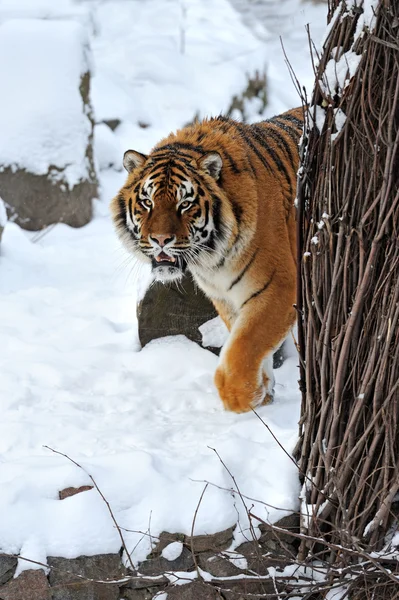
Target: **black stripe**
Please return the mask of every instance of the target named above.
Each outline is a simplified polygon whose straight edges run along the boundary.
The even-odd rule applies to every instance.
[[[277,130],[269,126],[267,129],[267,134],[273,139],[280,149],[285,151],[294,169],[297,170],[298,159],[296,162],[290,146],[287,142],[285,138],[281,134],[280,127]],[[271,121],[265,121],[270,125],[276,125]]]
[[[234,216],[238,226],[240,225],[243,211],[242,207],[236,202],[232,199],[230,199],[233,212]]]
[[[133,224],[134,222],[133,217],[132,206],[133,202],[131,198],[129,201],[129,206],[128,206],[130,218],[132,222]]]
[[[299,144],[300,136],[300,132],[298,132],[298,130],[294,128],[286,122],[280,122],[279,117],[275,117],[271,122],[272,122],[277,126],[285,131],[297,145]]]
[[[278,116],[281,120],[293,123],[300,129],[304,128],[303,127],[303,121],[291,114],[281,114],[283,115],[278,115]]]
[[[238,276],[231,284],[227,291],[229,291],[239,282],[250,267],[254,261],[258,251],[258,249],[256,249],[250,260]]]
[[[187,159],[191,160],[195,157],[187,153],[183,152],[176,146],[168,145],[169,146],[164,146],[159,149],[155,149],[151,155],[151,159],[158,161],[164,159],[166,160],[171,158],[180,159]]]
[[[241,172],[239,168],[235,162],[233,158],[228,151],[221,147],[221,151],[222,155],[226,158],[228,162],[230,167],[234,173],[238,174]]]
[[[175,152],[181,149],[185,149],[200,153],[204,153],[205,151],[204,147],[201,145],[196,145],[186,142],[180,142],[176,141],[157,148],[156,152],[164,150],[176,151]]]
[[[257,156],[267,170],[271,173],[273,172],[265,157],[259,150],[252,142],[246,134],[244,128],[240,123],[232,121],[232,123],[244,141],[251,149]]]
[[[212,267],[214,270],[219,269],[223,267],[225,263],[226,257],[222,257],[220,261],[213,267]]]
[[[219,233],[220,223],[221,203],[220,199],[216,196],[213,195],[212,198],[212,214],[214,225],[215,230]]]
[[[209,213],[210,205],[208,200],[205,200],[204,204],[205,210],[205,222],[202,228],[201,227],[201,231],[205,229],[209,222]]]
[[[284,174],[286,181],[289,186],[289,192],[291,196],[293,194],[293,190],[290,176],[285,166],[280,157],[267,142],[263,133],[258,130],[252,125],[250,128],[251,133],[255,140],[263,147],[274,162],[278,170]],[[268,132],[265,130],[265,134]]]
[[[126,205],[122,194],[118,194],[118,207],[119,209],[117,215],[117,219],[122,220],[126,226]]]
[[[271,283],[274,277],[276,271],[274,271],[270,280],[259,290],[253,293],[241,306],[242,309],[246,303],[247,304],[250,300],[251,300],[259,295],[267,289]]]

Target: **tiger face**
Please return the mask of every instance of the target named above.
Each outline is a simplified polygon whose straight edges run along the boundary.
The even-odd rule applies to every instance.
[[[197,160],[187,154],[182,156],[161,148],[147,156],[129,149],[124,156],[124,165],[129,174],[127,182],[111,205],[118,232],[126,247],[140,259],[151,264],[153,273],[157,280],[166,281],[181,278],[187,268],[206,267],[215,262],[223,250],[224,233],[220,225],[220,207],[223,200],[221,190],[217,183],[222,166],[222,160],[218,152],[210,152]]]

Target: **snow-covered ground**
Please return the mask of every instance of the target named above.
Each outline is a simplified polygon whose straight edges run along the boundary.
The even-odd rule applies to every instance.
[[[181,336],[155,341],[139,352],[135,316],[136,283],[145,276],[119,246],[109,218],[108,203],[125,178],[119,167],[123,150],[132,147],[145,153],[163,135],[195,117],[225,112],[233,95],[245,88],[247,74],[266,67],[269,79],[269,103],[265,116],[299,104],[281,55],[278,19],[267,33],[267,12],[257,25],[245,13],[244,18],[225,0],[126,0],[82,2],[42,0],[33,4],[27,0],[0,0],[0,23],[15,18],[76,19],[88,29],[93,52],[94,72],[92,98],[97,121],[119,118],[122,122],[114,133],[102,123],[95,128],[96,159],[100,167],[101,198],[95,201],[95,219],[79,231],[60,224],[43,233],[27,233],[11,222],[6,225],[1,244],[0,271],[0,552],[17,553],[42,562],[48,555],[69,557],[119,551],[120,541],[103,500],[94,489],[60,501],[57,491],[90,483],[90,472],[109,502],[120,525],[129,530],[124,536],[136,562],[144,559],[152,547],[149,535],[156,536],[162,531],[190,533],[195,510],[205,484],[210,481],[198,512],[194,533],[213,533],[236,524],[236,545],[250,535],[243,505],[229,490],[234,485],[215,450],[236,479],[242,493],[252,499],[247,501],[261,517],[274,521],[284,514],[279,508],[297,508],[298,486],[295,467],[254,414],[237,415],[224,411],[212,382],[217,358]],[[295,445],[299,410],[295,351],[278,371],[275,403],[258,412],[289,453]],[[289,0],[292,13],[289,28],[282,12],[281,26],[285,47],[305,83],[311,84],[312,76],[303,21],[311,15],[322,33],[326,8]],[[84,467],[87,473],[45,447],[67,454]],[[275,1],[274,15],[278,14],[280,3]]]

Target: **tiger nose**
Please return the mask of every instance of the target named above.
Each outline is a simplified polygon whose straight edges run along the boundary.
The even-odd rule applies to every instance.
[[[160,246],[162,247],[171,242],[174,241],[175,237],[170,234],[152,234],[148,237]]]

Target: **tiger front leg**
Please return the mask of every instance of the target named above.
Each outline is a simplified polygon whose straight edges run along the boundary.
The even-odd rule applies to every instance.
[[[272,286],[264,293],[251,299],[243,306],[233,327],[230,336],[221,353],[220,362],[215,374],[215,384],[226,409],[236,412],[245,412],[263,403],[272,401],[274,381],[272,366],[273,352],[285,337],[295,319],[295,312],[293,308],[294,297],[291,290],[283,290],[276,285]]]

